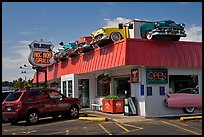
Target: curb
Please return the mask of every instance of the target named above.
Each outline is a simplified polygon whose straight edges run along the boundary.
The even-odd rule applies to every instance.
[[[79,113],[79,117],[88,117],[88,114],[84,113]]]
[[[181,117],[180,119],[181,121],[185,120],[194,119],[202,118],[202,116],[191,116],[187,117]]]
[[[87,120],[100,121],[108,121],[108,118],[104,117],[79,117],[79,120]]]

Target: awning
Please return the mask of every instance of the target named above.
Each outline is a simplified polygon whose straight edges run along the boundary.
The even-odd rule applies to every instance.
[[[51,66],[47,68],[47,80],[50,80],[54,79],[59,78],[63,75],[74,73],[77,74],[86,73],[98,70],[104,70],[102,69],[112,68],[120,66],[131,65],[136,65],[162,67],[192,67],[197,68],[202,67],[202,42],[195,42],[173,41],[158,41],[154,40],[138,39],[128,38],[120,41],[116,42],[95,50],[89,52],[82,55],[76,56],[67,60],[58,63]],[[43,72],[39,72],[39,82],[44,82],[45,80]],[[34,76],[33,83],[36,83],[36,73]]]

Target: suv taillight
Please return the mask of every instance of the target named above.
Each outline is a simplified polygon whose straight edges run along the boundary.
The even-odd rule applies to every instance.
[[[21,108],[22,110],[22,102],[19,102],[16,107],[16,111],[20,110]]]

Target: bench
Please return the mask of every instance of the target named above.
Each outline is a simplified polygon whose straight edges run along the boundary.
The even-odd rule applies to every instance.
[[[94,110],[102,111],[102,100],[105,98],[96,98],[96,100],[93,100],[91,103],[91,110],[95,111]]]

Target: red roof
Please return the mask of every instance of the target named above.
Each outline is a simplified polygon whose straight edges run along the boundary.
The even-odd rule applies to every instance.
[[[202,67],[202,42],[198,42],[168,41],[157,41],[142,39],[134,39],[128,38],[122,40],[95,50],[89,52],[82,55],[77,56],[64,61],[47,68],[47,80],[50,80],[61,77],[61,75],[69,74],[73,73],[77,74],[90,72],[109,68],[113,68],[118,66],[131,65],[153,66],[160,67],[196,67],[194,68]],[[39,75],[39,82],[44,82],[44,74],[42,71]],[[34,75],[33,83],[36,83],[36,75]]]

